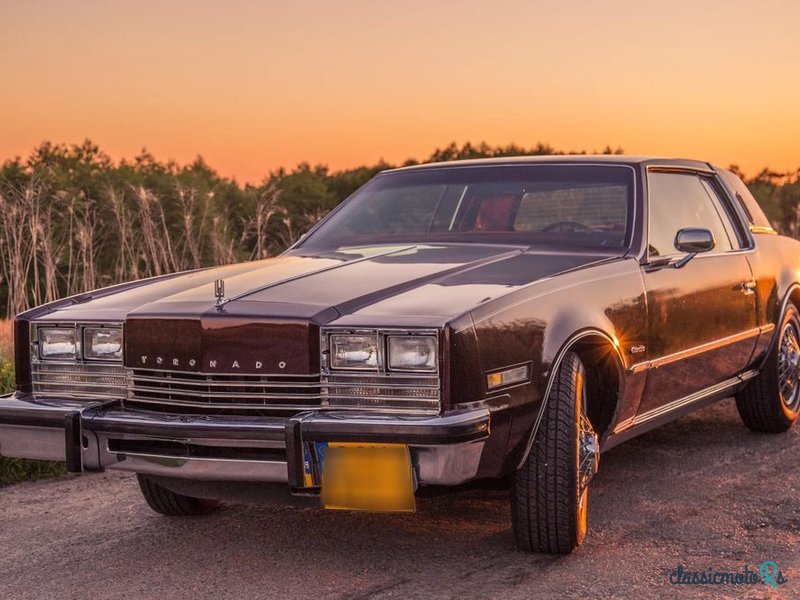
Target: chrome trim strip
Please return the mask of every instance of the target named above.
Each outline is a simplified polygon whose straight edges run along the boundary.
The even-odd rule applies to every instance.
[[[637,373],[647,369],[656,368],[713,350],[720,348],[727,345],[746,340],[759,335],[765,330],[764,327],[756,327],[751,329],[702,344],[664,356],[632,365],[628,369],[629,373]]]
[[[128,375],[128,370],[121,367],[115,367],[119,370],[115,371],[108,370],[102,371],[88,371],[58,370],[48,370],[37,368],[32,368],[32,375],[56,376],[61,375],[71,376],[100,377],[121,377],[126,378]]]
[[[127,369],[136,373],[150,373],[170,375],[170,374],[209,377],[239,377],[243,378],[247,377],[260,378],[278,378],[285,379],[290,378],[314,380],[319,378],[320,373],[302,374],[270,373],[234,373],[226,372],[212,373],[196,371],[190,371],[166,369],[143,368],[138,366],[126,366]]]
[[[215,458],[188,458],[165,455],[127,452],[113,452],[105,451],[125,459],[106,465],[106,468],[169,477],[217,481],[229,480],[240,481],[284,482],[288,481],[287,463],[280,461],[264,461]]]
[[[38,400],[58,401],[63,400],[77,400],[81,401],[92,400],[121,400],[125,399],[125,390],[120,388],[118,393],[109,392],[103,394],[99,394],[91,392],[79,392],[58,390],[48,391],[35,391],[32,395]]]
[[[296,382],[276,381],[270,381],[258,375],[250,376],[248,375],[240,377],[252,377],[252,380],[246,381],[239,380],[235,381],[221,381],[213,379],[209,375],[197,374],[207,379],[188,379],[142,375],[135,371],[131,374],[128,374],[128,377],[137,381],[185,386],[204,387],[204,388],[217,386],[229,388],[246,387],[281,388],[304,388],[313,389],[321,387],[319,381],[300,381]],[[166,390],[170,388],[158,388]]]
[[[120,383],[109,383],[111,382],[100,383],[83,381],[75,382],[51,381],[34,381],[34,385],[52,387],[90,388],[86,393],[92,393],[90,389],[95,388],[105,390],[115,389],[126,390],[127,388],[124,378]],[[35,396],[38,392],[45,391],[51,391],[49,390],[35,390],[34,391]],[[52,392],[60,392],[61,390],[56,389]],[[98,394],[101,396],[105,396],[109,394]]]
[[[327,411],[313,414],[302,420],[304,423],[311,422],[318,424],[340,424],[369,426],[370,425],[393,424],[398,426],[409,425],[419,425],[423,426],[430,425],[442,426],[466,424],[471,423],[488,422],[490,415],[488,407],[482,406],[475,409],[447,413],[441,416],[433,415],[412,415],[395,411],[390,415],[379,417],[372,414],[372,410],[360,407],[360,415],[344,414],[341,407],[331,408]]]
[[[366,399],[371,400],[381,400],[402,403],[409,403],[413,402],[431,404],[438,406],[439,402],[438,396],[396,396],[374,395],[372,394],[363,396],[355,395],[347,395],[343,394],[333,395],[330,394],[326,396],[328,399],[345,400],[343,399],[357,401]],[[362,405],[362,410],[368,407]],[[338,404],[337,406],[333,408],[338,408]]]
[[[615,434],[631,426],[640,425],[654,419],[706,398],[733,388],[733,387],[758,375],[758,371],[754,370],[750,370],[737,376],[656,408],[636,416],[626,422],[626,427],[623,429],[615,429]]]
[[[412,385],[406,384],[398,384],[378,382],[360,382],[356,381],[350,382],[333,382],[327,381],[322,384],[329,388],[347,388],[347,389],[368,387],[369,388],[395,389],[402,390],[439,390],[439,386],[438,382],[431,384],[416,384]]]
[[[166,408],[174,407],[181,408],[202,408],[208,410],[221,410],[225,409],[257,411],[261,410],[305,412],[310,411],[366,411],[377,414],[395,414],[399,411],[407,412],[408,416],[439,414],[439,401],[431,398],[413,398],[393,397],[383,398],[375,396],[364,397],[370,399],[381,399],[395,401],[417,402],[420,406],[414,406],[407,408],[399,406],[383,406],[367,407],[362,404],[356,405],[338,405],[332,406],[316,404],[299,405],[295,404],[219,403],[208,403],[178,400],[164,400],[134,396],[125,399],[125,403],[136,404],[150,404]],[[360,398],[348,396],[341,398],[355,401]],[[205,412],[194,414],[190,416],[206,416]],[[426,405],[430,405],[429,409]]]
[[[750,224],[749,227],[750,232],[756,234],[765,234],[778,235],[778,232],[774,228],[766,226],[761,226]]]
[[[395,379],[429,379],[431,382],[438,381],[438,375],[435,375],[433,371],[407,372],[387,371],[388,372],[376,371],[369,371],[363,370],[358,372],[348,371],[344,372],[337,370],[322,374],[326,378],[352,378],[358,380],[362,380],[365,378],[379,378],[388,381]]]
[[[646,172],[677,173],[700,174],[706,176],[715,176],[716,174],[713,169],[696,166],[659,164],[650,164],[646,166]]]
[[[259,392],[249,393],[226,391],[213,391],[183,390],[166,387],[160,387],[140,386],[133,384],[127,388],[132,392],[132,396],[136,396],[136,392],[158,394],[168,401],[170,396],[182,396],[190,398],[227,399],[245,399],[249,398],[257,400],[278,399],[320,399],[320,394],[298,394]]]
[[[176,407],[203,408],[207,410],[224,409],[234,409],[239,410],[243,409],[255,411],[260,410],[316,410],[320,408],[319,404],[271,404],[251,402],[247,403],[228,402],[222,403],[156,398],[151,398],[132,395],[125,399],[125,404],[129,403],[142,404],[150,404],[165,407]]]

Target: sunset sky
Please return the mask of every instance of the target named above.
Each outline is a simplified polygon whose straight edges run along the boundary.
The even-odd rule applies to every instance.
[[[385,159],[391,162],[424,157],[450,141],[532,145],[541,140],[563,150],[600,150],[608,144],[633,153],[686,156],[726,165],[737,162],[750,175],[766,166],[783,171],[800,167],[800,2],[795,0],[643,2],[614,1],[461,0],[457,2],[354,0],[290,2],[188,1],[0,0],[0,160],[27,153],[42,140],[75,144],[89,137],[115,158],[132,157],[144,146],[159,158],[189,162],[199,153],[222,174],[257,183],[272,169],[305,161],[341,168]]]

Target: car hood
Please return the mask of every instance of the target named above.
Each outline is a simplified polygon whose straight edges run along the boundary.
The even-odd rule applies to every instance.
[[[192,317],[208,314],[304,319],[325,322],[360,311],[390,316],[394,319],[429,317],[438,319],[457,316],[474,306],[532,282],[610,258],[607,254],[537,250],[511,246],[465,244],[437,244],[433,245],[403,245],[346,249],[334,253],[310,255],[286,254],[275,258],[201,270],[138,282],[119,291],[111,288],[79,297],[79,301],[57,308],[55,312],[38,317],[45,320],[56,318],[78,321],[113,321],[144,317]],[[224,298],[222,306],[216,308],[215,281],[224,281]]]
[[[165,370],[244,375],[269,373],[284,376],[311,376],[320,369],[320,328],[325,325],[438,328],[477,305],[535,281],[609,258],[595,254],[534,252],[529,249],[507,246],[463,244],[434,244],[360,248],[313,256],[288,254],[278,258],[175,275],[104,290],[73,299],[34,320],[63,320],[79,322],[125,321],[125,365],[139,374]],[[224,298],[215,295],[215,281],[224,281]]]

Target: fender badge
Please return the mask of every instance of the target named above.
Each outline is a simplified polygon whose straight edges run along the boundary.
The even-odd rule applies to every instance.
[[[637,354],[645,352],[646,348],[644,345],[634,345],[629,348],[629,353],[632,354]]]

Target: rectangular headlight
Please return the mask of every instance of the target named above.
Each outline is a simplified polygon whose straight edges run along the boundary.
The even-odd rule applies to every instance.
[[[83,331],[83,343],[84,357],[89,360],[121,361],[123,356],[123,336],[121,328],[97,327],[86,327]]]
[[[42,359],[75,359],[77,350],[76,330],[73,328],[39,328],[37,331],[39,347],[39,354]]]
[[[377,369],[380,363],[378,335],[330,335],[330,352],[331,368],[336,369],[366,369],[373,370]]]
[[[435,371],[437,366],[437,341],[434,337],[422,336],[389,336],[388,341],[388,365],[390,370],[413,371]]]

